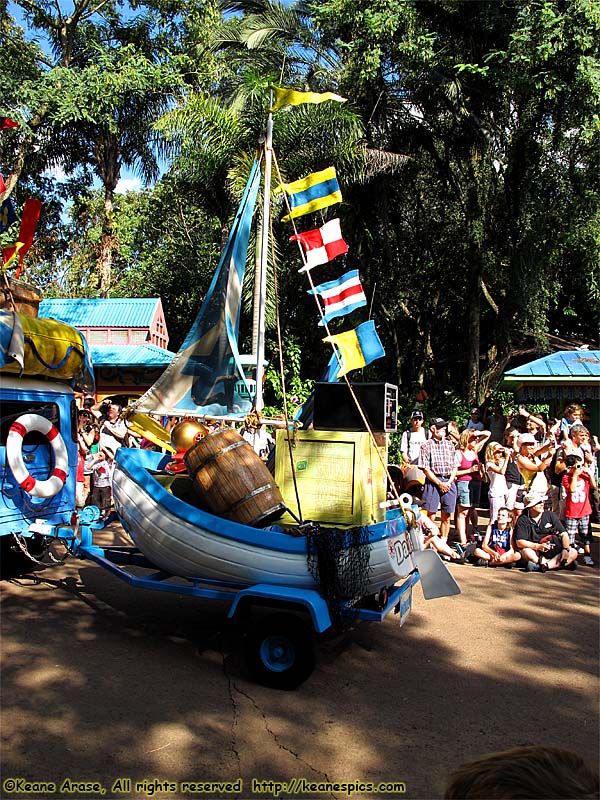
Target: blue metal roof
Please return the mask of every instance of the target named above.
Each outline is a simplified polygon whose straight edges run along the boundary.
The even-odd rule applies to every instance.
[[[79,328],[94,327],[116,327],[149,328],[153,320],[160,298],[81,298],[61,299],[51,298],[40,301],[39,316],[56,319]]]
[[[95,368],[104,367],[159,367],[166,368],[175,356],[174,352],[149,344],[139,345],[93,345],[89,347],[92,363]]]
[[[510,370],[504,373],[504,380],[522,381],[530,379],[548,382],[571,380],[575,379],[584,383],[593,383],[600,382],[600,350],[578,350],[561,351],[541,357],[533,361]]]

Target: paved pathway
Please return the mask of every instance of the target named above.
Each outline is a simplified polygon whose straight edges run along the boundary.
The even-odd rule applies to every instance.
[[[419,587],[414,592],[414,612],[402,629],[392,617],[381,624],[364,625],[345,638],[321,642],[317,669],[308,682],[295,692],[281,693],[251,684],[244,673],[237,639],[223,632],[224,609],[218,604],[132,589],[93,564],[72,559],[31,579],[2,583],[2,800],[15,797],[57,798],[70,796],[59,788],[65,779],[101,783],[107,794],[77,792],[70,797],[145,798],[227,797],[225,788],[207,796],[181,784],[186,781],[243,779],[243,789],[234,797],[274,797],[276,785],[252,793],[252,778],[284,782],[295,778],[321,784],[322,792],[311,792],[299,782],[280,797],[347,797],[345,790],[325,787],[325,782],[405,782],[407,798],[441,798],[445,777],[454,766],[483,752],[529,743],[560,745],[575,749],[593,764],[598,763],[598,569],[580,568],[577,572],[543,575],[456,565],[452,567],[464,593],[453,598],[425,602]],[[55,782],[57,788],[16,795],[5,781],[12,778]],[[372,792],[356,790],[353,797],[395,797],[391,791]]]

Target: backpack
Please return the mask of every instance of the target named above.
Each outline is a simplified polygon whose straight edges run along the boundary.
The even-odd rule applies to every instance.
[[[410,429],[406,430],[407,436],[407,449],[411,448],[410,447],[410,443],[412,431]],[[426,442],[430,437],[431,433],[429,429],[424,429]]]

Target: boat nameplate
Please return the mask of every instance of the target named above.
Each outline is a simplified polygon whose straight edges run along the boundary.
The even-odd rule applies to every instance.
[[[396,574],[401,575],[407,574],[413,569],[414,565],[412,561],[413,546],[410,538],[405,532],[398,536],[390,537],[387,543],[388,547],[388,554],[393,568]]]

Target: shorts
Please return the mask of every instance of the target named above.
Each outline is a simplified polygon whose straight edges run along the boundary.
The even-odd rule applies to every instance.
[[[426,481],[423,491],[423,509],[430,513],[436,513],[439,507],[443,513],[453,514],[456,508],[457,496],[457,490],[456,483],[453,483],[450,489],[447,493],[442,494],[436,485],[428,481]]]
[[[584,543],[588,540],[589,522],[590,518],[589,516],[578,518],[564,518],[565,527],[570,539],[572,545],[575,541],[576,536],[578,533],[580,538]]]
[[[515,509],[522,510],[524,509],[524,496],[527,490],[524,485],[514,484],[508,484],[508,492],[506,500],[506,506],[511,511]]]
[[[472,480],[468,481],[458,481],[456,485],[457,487],[457,501],[460,506],[467,507],[475,507],[479,505],[481,494],[481,481],[477,480]]]

